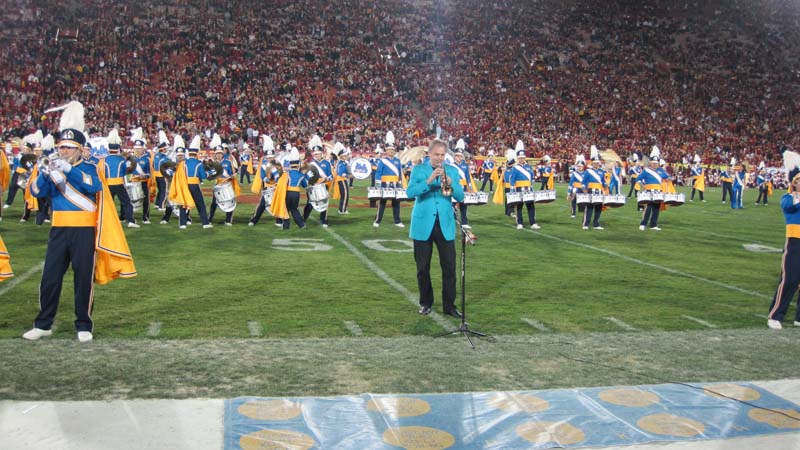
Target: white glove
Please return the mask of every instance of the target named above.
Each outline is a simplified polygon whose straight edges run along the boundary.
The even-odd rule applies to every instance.
[[[62,173],[67,174],[71,171],[72,167],[73,166],[66,161],[62,159],[57,159],[54,163],[55,168],[59,171],[64,172]]]
[[[58,186],[62,188],[65,186],[66,178],[63,173],[62,173],[58,171],[51,171],[50,173],[50,177],[54,183]]]

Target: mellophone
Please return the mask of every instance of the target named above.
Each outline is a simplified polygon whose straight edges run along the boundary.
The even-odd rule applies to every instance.
[[[541,190],[537,191],[531,190],[526,190],[522,191],[518,191],[508,192],[506,195],[506,203],[511,206],[522,203],[549,203],[555,201],[556,197],[556,190]]]

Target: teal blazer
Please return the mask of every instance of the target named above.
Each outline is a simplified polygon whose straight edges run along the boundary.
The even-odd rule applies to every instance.
[[[446,240],[455,240],[456,232],[456,224],[451,199],[442,195],[441,190],[441,183],[438,179],[428,186],[427,181],[434,169],[427,161],[422,164],[415,166],[412,170],[407,189],[408,198],[415,198],[415,203],[412,211],[409,235],[410,239],[425,241],[429,239],[438,215],[441,230]],[[459,182],[460,177],[456,168],[444,164],[446,174],[451,178],[453,191],[452,197],[461,202],[464,198],[464,191]]]

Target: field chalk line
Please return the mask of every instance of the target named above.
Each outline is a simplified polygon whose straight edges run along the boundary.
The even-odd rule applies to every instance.
[[[344,321],[344,324],[349,331],[355,336],[362,336],[363,332],[361,328],[353,321]]]
[[[549,332],[551,331],[547,326],[540,322],[534,319],[526,318],[528,317],[522,317],[521,320],[532,327],[540,331],[545,332]]]
[[[709,328],[718,328],[713,324],[704,320],[691,316],[687,315],[683,315],[684,318]]]
[[[669,273],[727,289],[764,299],[769,299],[772,297],[759,292],[747,290],[736,286],[705,278],[675,269],[648,262],[599,247],[546,234],[540,231],[526,230],[526,231],[554,240],[576,246],[592,250],[622,259],[637,264],[656,269]]]
[[[41,262],[24,273],[18,277],[16,276],[9,281],[0,290],[0,298],[4,295],[19,284],[23,282],[29,278],[36,273],[41,271],[44,266],[44,261]]]
[[[630,325],[619,319],[609,316],[611,317],[604,317],[604,319],[616,325],[624,330],[629,331],[637,331],[637,328],[634,327]]]
[[[150,323],[147,333],[147,335],[151,337],[155,337],[159,336],[161,329],[161,325],[162,325],[160,321],[155,321]]]
[[[252,337],[258,337],[262,336],[263,332],[262,331],[262,326],[259,322],[255,321],[248,321],[247,326],[249,333]]]

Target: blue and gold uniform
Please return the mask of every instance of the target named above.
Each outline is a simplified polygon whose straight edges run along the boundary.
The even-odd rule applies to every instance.
[[[235,184],[235,172],[231,160],[222,158],[223,150],[218,150],[215,155],[217,161],[222,167],[222,173],[217,176],[216,185],[221,185],[227,183],[234,183],[234,191],[235,195],[239,196],[238,185]],[[218,205],[217,204],[216,196],[212,196],[212,202],[209,209],[209,222],[212,222]],[[225,223],[226,226],[232,226],[233,210],[229,212],[226,212]]]
[[[550,190],[554,188],[554,174],[553,169],[550,163],[550,156],[545,156],[541,162],[541,164],[538,168],[538,174],[540,178],[540,190]]]
[[[239,179],[239,184],[243,183],[244,177],[247,176],[247,183],[251,183],[251,174],[255,173],[252,166],[252,157],[249,150],[244,150],[240,157],[240,167],[241,167]]]
[[[783,328],[781,323],[787,312],[792,300],[800,285],[800,194],[798,190],[800,186],[800,175],[795,168],[790,174],[791,183],[788,192],[781,197],[780,203],[786,225],[786,240],[782,259],[780,280],[770,306],[768,316],[768,327],[775,329]],[[798,295],[798,303],[795,314],[795,325],[800,325],[800,295]]]
[[[668,175],[663,168],[658,167],[658,160],[653,158],[650,162],[650,167],[644,169],[637,179],[639,185],[641,190],[657,192],[662,192],[662,182],[670,177]],[[640,223],[640,230],[644,230],[648,224],[651,230],[659,231],[658,222],[660,211],[661,202],[650,202],[647,206],[643,215],[643,219]]]
[[[732,189],[733,177],[730,175],[729,168],[722,168],[719,174],[719,178],[722,185],[722,203],[726,203],[726,196],[733,200],[733,193]]]
[[[527,163],[524,150],[517,150],[517,162],[509,171],[509,183],[511,191],[520,192],[533,191],[534,169]],[[538,229],[541,227],[536,223],[535,212],[535,203],[532,201],[524,201],[516,205],[516,217],[517,229],[522,229],[524,226],[524,221],[522,217],[522,209],[524,204],[526,208],[531,228]]]
[[[266,201],[263,195],[263,191],[270,188],[274,189],[278,181],[282,171],[275,164],[275,157],[274,150],[268,150],[266,156],[262,157],[262,162],[259,168],[258,178],[251,188],[251,192],[260,196],[259,203],[247,226],[254,226],[260,219],[267,207]],[[281,219],[277,219],[276,225],[280,226]]]
[[[506,169],[503,173],[503,198],[505,215],[510,217],[513,213],[515,215],[511,208],[507,203],[507,195],[511,190],[512,183],[511,182],[511,174],[513,170],[515,161],[513,159],[507,161]]]
[[[119,198],[121,209],[121,213],[120,218],[125,220],[131,228],[136,226],[133,214],[133,207],[128,193],[125,187],[125,177],[129,163],[127,159],[119,154],[120,148],[120,144],[116,143],[112,143],[110,138],[109,143],[109,155],[102,159],[100,166],[104,172],[104,178],[113,198],[115,197]]]
[[[150,186],[152,181],[151,164],[151,159],[149,154],[144,149],[144,143],[142,142],[140,147],[133,147],[137,153],[137,166],[131,176],[131,182],[140,184],[144,196],[142,200],[142,220],[144,224],[150,224]]]
[[[287,174],[286,201],[285,201],[288,212],[299,228],[306,228],[305,220],[299,210],[300,195],[301,191],[305,191],[309,187],[307,175],[299,171],[299,160],[297,164],[293,164]],[[283,220],[283,229],[290,229],[290,220]]]
[[[479,191],[483,192],[487,181],[489,182],[490,186],[490,192],[494,191],[494,183],[492,179],[494,174],[496,170],[496,164],[493,158],[494,156],[493,152],[490,151],[486,159],[482,162],[481,168],[483,175],[483,180]]]
[[[615,162],[610,172],[609,193],[611,195],[619,195],[620,188],[622,184],[622,168],[618,162]]]
[[[576,164],[575,169],[572,171],[569,182],[568,193],[571,199],[571,218],[576,218],[576,212],[585,212],[585,205],[577,205],[576,193],[584,193],[583,183],[583,179],[585,171],[585,161],[580,160]]]
[[[161,210],[165,209],[166,197],[166,181],[161,171],[161,165],[165,162],[169,160],[166,154],[166,145],[163,147],[159,147],[158,152],[156,152],[153,158],[152,166],[156,184],[156,194],[155,203],[157,208]]]
[[[732,199],[731,206],[732,209],[743,209],[743,192],[746,180],[746,172],[742,165],[733,167]]]
[[[21,160],[22,156],[32,153],[32,147],[28,147],[27,145],[21,145],[19,153],[13,158],[11,169],[12,174],[8,190],[7,198],[3,208],[7,208],[12,205],[18,190],[20,189],[19,182],[20,177],[24,177],[32,171],[33,167],[23,167]]]
[[[335,166],[335,186],[332,198],[336,199],[338,195],[339,200],[338,213],[341,214],[349,214],[348,206],[349,207],[350,192],[349,187],[353,178],[350,172],[349,163],[349,150],[341,147],[338,154],[338,159]]]
[[[329,161],[325,159],[322,159],[322,147],[315,147],[313,150],[313,155],[314,159],[310,162],[310,166],[315,168],[320,177],[315,183],[319,185],[323,185],[331,183],[333,179],[332,174],[332,167]],[[309,193],[307,193],[307,202],[303,210],[303,216],[304,222],[308,220],[313,209]],[[327,214],[327,210],[320,212],[320,221],[323,227],[328,227]]]
[[[643,169],[638,160],[637,156],[632,162],[628,170],[628,173],[630,185],[629,192],[627,196],[629,198],[631,197],[635,189],[639,185],[637,181],[640,174],[642,173]]]
[[[395,149],[392,147],[387,147],[385,151],[386,155],[378,161],[375,173],[375,178],[381,187],[390,188],[395,188],[402,187],[401,161],[395,157]],[[404,227],[400,217],[400,201],[396,199],[391,199],[394,224],[399,227]],[[378,209],[375,221],[373,227],[379,227],[383,217],[387,200],[386,198],[381,198],[378,203]]]
[[[699,192],[699,197],[702,202],[705,202],[704,198],[705,182],[705,171],[701,166],[699,162],[699,157],[697,157],[695,165],[691,167],[690,172],[692,179],[692,189],[690,201],[694,201],[695,192]]]
[[[184,162],[182,169],[185,171],[188,189],[196,207],[204,228],[211,228],[212,226],[209,221],[200,185],[207,176],[202,162],[197,159],[197,148],[190,148],[188,152],[189,156]],[[182,207],[180,210],[180,227],[183,228],[187,225],[189,211],[191,208]]]
[[[605,173],[601,168],[601,161],[598,154],[592,157],[592,167],[587,168],[583,174],[583,191],[590,194],[594,197],[604,195],[607,189],[605,178]],[[597,230],[601,230],[604,228],[599,224],[599,219],[603,208],[602,204],[592,202],[587,204],[584,213],[583,224],[582,228],[587,231],[590,225]]]
[[[758,197],[755,203],[757,206],[763,200],[763,204],[766,205],[768,204],[768,196],[772,194],[772,188],[771,175],[767,173],[765,169],[760,169],[758,174],[756,178],[756,183],[759,193]]]
[[[472,182],[473,182],[468,163],[464,159],[463,150],[456,149],[455,154],[455,162],[454,166],[458,172],[459,176],[459,184],[461,185],[464,192],[468,192],[472,191]],[[468,207],[464,202],[457,202],[460,213],[460,223],[467,229],[471,228],[469,224],[467,213]]]

